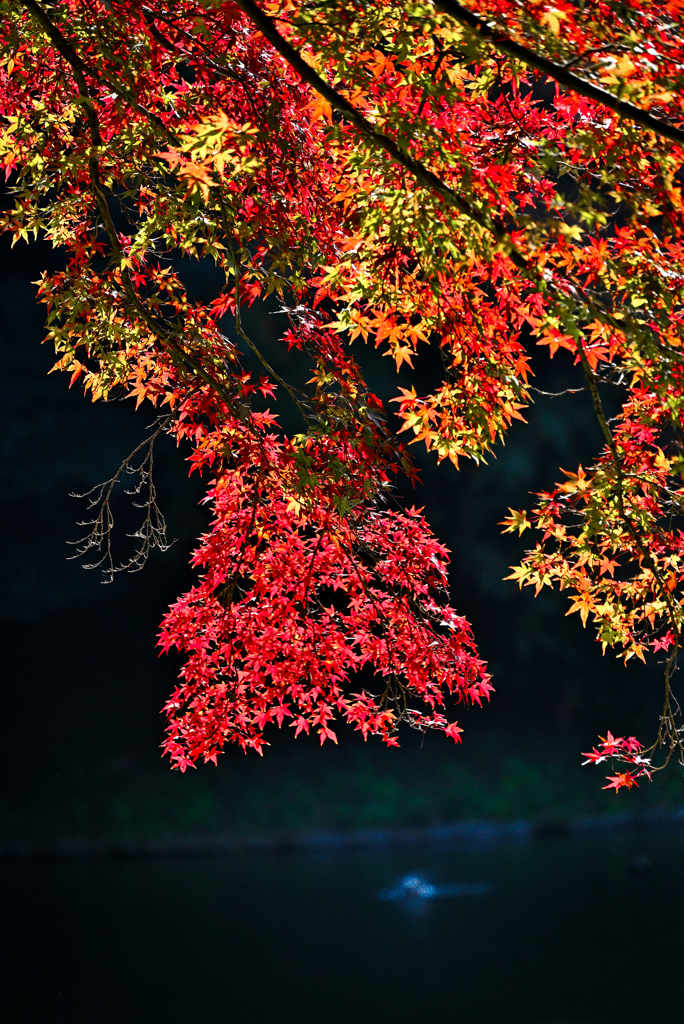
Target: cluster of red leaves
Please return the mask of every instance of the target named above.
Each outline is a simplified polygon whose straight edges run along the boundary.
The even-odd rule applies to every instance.
[[[483,666],[475,655],[468,625],[443,602],[447,582],[445,549],[436,542],[419,512],[352,510],[343,520],[331,512],[329,503],[310,489],[304,501],[289,488],[297,455],[273,435],[257,433],[226,417],[220,431],[236,466],[216,479],[208,494],[214,510],[213,526],[192,559],[202,570],[201,582],[174,605],[162,624],[161,648],[175,647],[186,655],[181,684],[165,708],[172,722],[166,749],[182,770],[199,756],[213,761],[227,738],[261,752],[264,725],[287,720],[298,733],[315,728],[322,742],[337,739],[331,725],[337,714],[365,735],[379,735],[389,744],[396,744],[396,728],[402,720],[419,729],[438,728],[459,742],[461,730],[439,711],[447,696],[479,703],[492,690]],[[350,676],[360,674],[361,692],[350,692]]]
[[[603,789],[614,789],[616,793],[623,787],[630,789],[634,786],[638,786],[637,779],[642,776],[651,777],[650,759],[641,756],[642,744],[634,737],[614,737],[609,730],[605,739],[599,736],[600,742],[598,748],[594,748],[591,752],[582,754],[588,759],[583,763],[599,764],[610,759],[616,759],[621,762],[637,766],[637,770],[620,772],[613,776],[608,776],[609,784]]]

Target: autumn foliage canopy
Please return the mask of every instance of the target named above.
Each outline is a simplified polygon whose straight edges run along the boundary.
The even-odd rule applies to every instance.
[[[544,352],[578,368],[605,440],[592,465],[569,471],[530,511],[512,511],[504,527],[536,539],[512,577],[523,586],[560,587],[602,644],[629,658],[661,657],[665,670],[665,706],[654,747],[609,734],[587,758],[623,762],[609,788],[628,786],[682,749],[672,683],[683,626],[684,552],[684,210],[681,190],[684,135],[684,0],[434,0],[281,0],[0,0],[0,157],[12,195],[1,226],[17,240],[43,235],[66,254],[63,268],[39,281],[59,366],[97,400],[128,395],[160,416],[142,447],[141,483],[146,511],[132,568],[165,539],[150,473],[153,438],[163,430],[189,445],[191,469],[203,472],[214,519],[193,556],[199,580],[166,614],[159,643],[184,655],[180,683],[169,699],[167,753],[182,771],[200,758],[213,761],[228,741],[260,751],[267,723],[335,739],[335,719],[396,745],[400,722],[461,738],[449,705],[487,700],[492,688],[467,623],[449,604],[446,552],[418,510],[401,506],[396,482],[413,474],[410,442],[422,442],[437,460],[483,459],[534,397],[531,355]],[[443,376],[431,394],[402,386],[388,407],[368,389],[360,364],[366,343],[410,373],[429,349],[440,354]],[[281,345],[311,369],[304,381],[280,375],[247,327],[246,308],[268,297],[282,315]],[[96,497],[90,544],[112,571],[107,486]],[[194,259],[221,272],[215,294],[201,301],[184,285],[181,267]],[[272,408],[277,395],[298,415],[299,431],[284,430]],[[616,417],[603,413],[607,388],[620,399]]]

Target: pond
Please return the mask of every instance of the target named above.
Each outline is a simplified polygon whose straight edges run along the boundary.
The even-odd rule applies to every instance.
[[[3,958],[5,1019],[13,1023],[130,1024],[324,1021],[328,1024],[455,1021],[482,1024],[609,1024],[632,1021],[675,1019],[681,1010],[681,990],[684,830],[464,846],[400,847],[339,853],[2,865],[3,931],[9,942]]]

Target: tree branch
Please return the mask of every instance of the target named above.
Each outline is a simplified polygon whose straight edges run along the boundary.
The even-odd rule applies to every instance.
[[[41,26],[55,48],[72,68],[80,89],[81,84],[76,76],[87,74],[96,81],[101,81],[147,120],[163,133],[167,140],[177,146],[179,139],[164,123],[159,117],[144,108],[129,92],[116,82],[99,73],[85,62],[44,10],[35,0],[18,0]]]
[[[71,67],[87,117],[92,145],[89,156],[89,170],[95,199],[114,255],[121,267],[121,275],[125,293],[137,313],[161,342],[166,346],[175,362],[191,370],[194,374],[211,387],[230,405],[233,397],[222,383],[214,378],[193,355],[185,351],[174,333],[161,326],[145,307],[134,288],[128,268],[124,264],[117,233],[102,186],[98,153],[103,142],[96,110],[85,76],[85,72],[97,79],[97,73],[89,68],[35,0],[19,0],[33,14],[56,48]],[[134,107],[160,125],[172,141],[177,141],[159,119],[134,103]],[[127,97],[120,93],[127,102]]]
[[[466,199],[457,193],[428,168],[412,157],[390,136],[379,130],[348,100],[332,87],[306,62],[298,51],[280,34],[273,20],[261,10],[253,0],[235,0],[236,5],[249,17],[263,35],[296,73],[335,109],[344,115],[366,140],[388,154],[393,160],[412,174],[421,185],[438,194],[464,215],[494,236],[497,242],[503,246],[508,256],[519,269],[527,270],[527,262],[502,226],[484,216]]]
[[[172,415],[158,417],[155,423],[157,429],[133,450],[123,461],[112,478],[82,494],[71,494],[72,498],[89,498],[88,511],[96,510],[93,518],[77,525],[91,527],[89,532],[78,540],[66,542],[78,548],[71,560],[84,556],[93,547],[100,553],[105,549],[98,561],[83,566],[87,569],[99,568],[104,564],[103,572],[108,578],[103,582],[112,582],[116,572],[124,570],[134,572],[143,568],[151,552],[155,547],[164,553],[175,541],[167,541],[165,518],[157,505],[153,474],[153,450],[155,441],[160,434],[165,431],[172,419]],[[142,505],[134,502],[134,507],[145,509],[145,517],[141,526],[130,536],[140,541],[136,551],[126,562],[119,566],[115,564],[112,549],[112,538],[114,527],[114,516],[110,505],[115,485],[127,474],[140,477],[139,483],[125,494],[138,495],[146,488],[147,495]],[[147,455],[137,466],[132,463],[142,448],[147,448]]]
[[[684,130],[650,114],[634,104],[618,98],[608,91],[576,75],[562,66],[516,42],[454,0],[433,0],[434,6],[461,24],[470,28],[481,38],[502,52],[545,74],[562,85],[613,110],[619,117],[628,119],[672,141],[684,144]]]

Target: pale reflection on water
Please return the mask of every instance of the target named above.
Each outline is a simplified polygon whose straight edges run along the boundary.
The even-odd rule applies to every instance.
[[[382,890],[377,894],[377,898],[383,900],[399,900],[408,905],[415,903],[421,903],[429,899],[469,896],[479,896],[484,895],[491,891],[492,885],[485,883],[458,883],[434,884],[418,875],[406,875],[399,883],[391,888]]]

